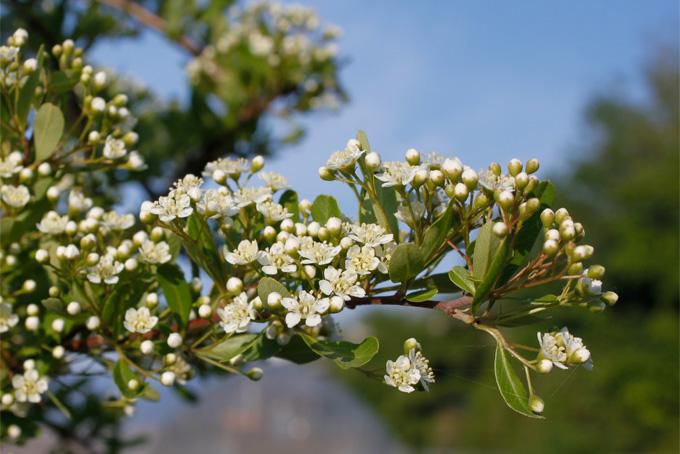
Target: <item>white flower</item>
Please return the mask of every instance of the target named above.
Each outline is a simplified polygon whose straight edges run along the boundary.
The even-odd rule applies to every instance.
[[[172,192],[167,196],[163,196],[153,203],[153,205],[149,211],[154,214],[157,215],[162,222],[170,222],[176,218],[185,218],[191,215],[193,211],[191,204],[191,198],[185,194],[176,194]]]
[[[125,230],[130,228],[134,225],[135,221],[134,215],[130,214],[121,215],[114,211],[110,211],[102,215],[100,222],[100,225],[106,230]]]
[[[106,138],[103,150],[103,154],[105,158],[110,159],[117,159],[123,157],[127,152],[124,141],[119,139],[116,139],[110,135]]]
[[[92,207],[92,199],[86,197],[82,191],[82,190],[78,188],[74,188],[69,192],[68,203],[69,210],[75,211],[79,212],[87,210]]]
[[[6,46],[2,45],[4,46],[0,46],[0,63],[7,63],[13,61],[16,57],[19,51],[19,48],[11,46]]]
[[[380,262],[380,258],[376,257],[374,248],[367,246],[360,247],[355,245],[348,250],[347,254],[345,267],[349,270],[353,271],[360,275],[368,274],[379,266]]]
[[[125,168],[131,170],[142,170],[146,168],[146,164],[144,159],[139,152],[135,151],[131,151],[128,155],[128,159],[125,165]]]
[[[218,308],[217,313],[220,318],[220,325],[227,334],[241,333],[246,331],[250,322],[256,318],[256,311],[248,302],[247,294],[243,292],[232,300],[232,302],[228,304],[223,308]]]
[[[275,191],[287,188],[288,186],[288,180],[282,175],[275,172],[263,172],[258,175],[272,191]]]
[[[37,227],[42,233],[55,235],[60,234],[64,232],[69,221],[69,217],[65,215],[66,216],[61,216],[55,211],[50,211],[46,213],[40,223],[37,224]]]
[[[307,291],[301,291],[296,298],[287,297],[282,299],[281,303],[288,311],[285,318],[286,325],[290,328],[298,325],[301,320],[305,320],[306,326],[313,327],[320,325],[322,321],[321,314],[325,313],[329,307],[329,301],[327,297],[319,300]]]
[[[248,160],[244,158],[231,159],[225,158],[221,158],[207,164],[203,173],[204,176],[208,176],[215,178],[214,172],[218,170],[231,177],[236,178],[242,173],[247,171],[249,168]]]
[[[403,202],[399,205],[398,210],[395,214],[395,217],[409,226],[412,227],[421,220],[424,215],[426,210],[425,204],[419,201],[412,195],[410,198],[410,206]]]
[[[245,187],[239,189],[234,195],[236,202],[239,207],[245,207],[252,204],[258,204],[270,199],[272,195],[272,190],[268,187],[263,187],[249,188]]]
[[[272,222],[278,222],[288,218],[292,217],[292,214],[288,212],[286,208],[279,204],[270,200],[264,200],[266,201],[257,204],[257,210],[264,216],[267,221]]]
[[[23,168],[22,162],[23,158],[21,152],[15,151],[8,155],[5,159],[0,159],[0,178],[10,178],[15,174],[20,172]]]
[[[101,257],[97,265],[88,268],[88,272],[87,277],[89,281],[96,284],[100,284],[102,281],[107,284],[116,284],[119,280],[118,274],[124,269],[124,265],[120,262],[115,260],[113,253],[107,253]]]
[[[396,249],[397,243],[391,242],[375,248],[376,254],[380,261],[377,270],[383,274],[387,274],[393,251]]]
[[[175,376],[175,381],[180,384],[186,384],[187,379],[191,376],[192,372],[191,366],[189,364],[181,355],[177,355],[173,364],[168,368]]]
[[[302,264],[310,264],[325,265],[331,262],[336,255],[343,249],[339,246],[334,246],[324,243],[306,240],[301,242],[299,254],[303,259]]]
[[[434,151],[425,154],[421,154],[421,161],[427,168],[432,170],[436,169],[440,169],[443,164],[445,160],[444,156],[441,155]]]
[[[48,387],[48,382],[45,377],[41,377],[36,369],[30,369],[25,371],[23,375],[15,375],[12,379],[12,384],[15,390],[15,397],[17,402],[24,402],[39,403],[41,400],[41,395],[47,391]]]
[[[567,369],[564,363],[567,359],[567,356],[564,345],[557,338],[553,333],[549,333],[541,334],[539,331],[538,335],[538,339],[540,347],[539,357],[552,361],[555,366],[563,369]]]
[[[331,170],[344,170],[353,168],[356,162],[363,152],[363,151],[353,144],[352,146],[336,152],[332,153],[327,162],[326,167]]]
[[[432,369],[429,364],[429,360],[417,349],[411,349],[409,352],[409,359],[413,367],[419,371],[420,377],[420,382],[423,387],[426,391],[429,390],[428,384],[435,383],[435,378],[434,373]]]
[[[406,186],[412,181],[416,173],[421,167],[417,166],[412,166],[407,163],[400,161],[394,162],[387,162],[383,164],[384,173],[375,176],[380,180],[383,181],[383,187],[400,186]]]
[[[246,240],[242,240],[235,251],[231,252],[226,252],[226,246],[225,249],[225,259],[233,265],[246,265],[256,260],[258,255],[258,245],[256,240],[250,241]]]
[[[140,255],[145,262],[155,264],[161,264],[169,262],[172,258],[169,246],[164,240],[157,243],[146,239],[139,248]]]
[[[4,302],[0,304],[0,333],[4,333],[14,326],[18,323],[19,319],[18,315],[13,313],[11,305]]]
[[[280,242],[276,242],[271,247],[264,251],[259,251],[257,255],[257,260],[262,266],[262,270],[265,274],[274,275],[281,271],[287,273],[292,273],[296,271],[297,267],[293,258],[286,253],[284,244]]]
[[[582,364],[590,359],[590,353],[583,343],[582,338],[576,337],[569,333],[568,328],[563,327],[562,330],[555,334],[555,336],[564,347],[567,359],[566,360],[567,364],[572,365]]]
[[[3,185],[0,187],[0,191],[2,194],[2,200],[8,205],[15,208],[22,208],[28,203],[30,199],[30,195],[29,191],[27,187],[23,185],[16,186],[10,185]]]
[[[602,280],[593,279],[586,277],[582,277],[580,281],[587,294],[591,296],[596,296],[601,295],[602,291]]]
[[[133,333],[141,333],[143,334],[148,332],[158,323],[158,317],[151,315],[149,308],[146,307],[142,307],[138,309],[130,308],[126,311],[124,325],[127,330]]]
[[[324,270],[324,280],[319,281],[319,288],[324,294],[329,296],[333,294],[343,298],[346,301],[351,299],[351,297],[365,297],[365,290],[358,285],[355,285],[358,277],[356,272],[349,270],[342,271],[330,266]]]
[[[362,223],[361,225],[355,224],[351,225],[349,237],[354,240],[367,246],[375,247],[379,245],[385,244],[393,241],[393,234],[388,234],[382,226],[375,224],[368,224]]]
[[[186,194],[193,200],[196,201],[200,200],[201,196],[201,188],[200,188],[203,183],[202,179],[191,174],[189,174],[180,180],[177,180],[174,184],[174,191],[175,197]]]
[[[203,192],[201,198],[197,204],[197,208],[198,212],[210,218],[229,217],[233,216],[239,212],[239,208],[236,203],[235,199],[232,197],[227,188],[223,187],[216,189],[208,189]]]
[[[386,361],[386,375],[384,375],[385,384],[397,388],[400,392],[409,393],[415,391],[414,385],[418,384],[421,378],[420,372],[417,368],[413,367],[408,357],[402,355],[395,361]]]
[[[483,187],[491,191],[499,190],[502,191],[506,190],[510,191],[514,190],[515,182],[513,177],[509,176],[501,175],[502,176],[495,175],[491,170],[486,169],[479,171],[479,184]]]

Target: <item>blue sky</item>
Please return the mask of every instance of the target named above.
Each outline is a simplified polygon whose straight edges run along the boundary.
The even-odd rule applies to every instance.
[[[628,1],[583,0],[566,2],[530,0],[510,2],[472,1],[414,1],[306,0],[302,3],[318,10],[322,19],[339,25],[345,31],[340,41],[341,53],[349,61],[341,75],[352,101],[338,114],[311,115],[303,119],[309,133],[303,142],[291,147],[267,166],[287,175],[304,196],[340,190],[319,180],[316,172],[329,153],[339,148],[359,129],[366,130],[374,148],[386,159],[399,159],[409,147],[459,156],[466,163],[478,169],[493,160],[540,158],[546,169],[555,170],[570,159],[578,144],[585,140],[582,112],[590,96],[604,90],[624,92],[637,97],[644,96],[640,69],[657,45],[677,41],[678,5],[674,0]],[[164,97],[182,98],[186,91],[183,67],[187,56],[151,32],[139,42],[125,41],[100,45],[94,52],[95,59],[144,81]],[[342,197],[345,206],[349,197]]]

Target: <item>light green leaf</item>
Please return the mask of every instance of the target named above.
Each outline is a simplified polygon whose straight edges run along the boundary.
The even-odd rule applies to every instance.
[[[502,398],[511,409],[525,416],[542,419],[543,417],[532,412],[529,406],[529,395],[524,385],[515,372],[505,351],[498,342],[494,362],[494,368],[497,385]]]
[[[236,356],[251,348],[262,336],[263,334],[245,333],[231,336],[220,342],[212,345],[206,349],[201,349],[199,352],[203,355],[221,362],[227,362]]]
[[[433,259],[435,254],[440,250],[447,240],[448,234],[453,226],[454,219],[453,206],[451,202],[444,213],[444,214],[425,230],[425,231],[421,248],[421,253],[426,264],[432,259]]]
[[[323,225],[325,224],[330,217],[337,217],[341,219],[342,215],[337,202],[336,199],[328,195],[318,195],[312,204],[311,213],[313,219]]]
[[[179,316],[180,322],[183,327],[187,324],[192,303],[191,290],[189,285],[185,280],[182,272],[176,265],[170,264],[164,264],[157,267],[157,274],[158,280],[169,307],[173,312]]]
[[[133,379],[139,380],[137,376],[130,368],[126,360],[124,359],[119,359],[114,366],[112,374],[115,383],[123,395],[128,398],[135,398],[141,390],[141,382],[140,387],[135,390],[131,390],[128,386],[128,382]]]
[[[43,46],[41,45],[36,55],[37,59],[37,64],[36,69],[27,79],[20,91],[16,109],[16,112],[22,125],[25,125],[31,105],[35,97],[36,88],[39,82],[43,67],[44,55]]]
[[[412,293],[406,296],[406,300],[410,302],[416,303],[425,302],[430,300],[439,293],[436,288],[431,288],[433,289],[428,289]]]
[[[475,280],[482,281],[492,260],[500,241],[499,237],[494,234],[492,230],[493,226],[493,222],[489,221],[479,229],[479,233],[474,243],[473,262],[474,269],[473,276]]]
[[[289,296],[289,293],[285,286],[280,283],[274,279],[269,277],[264,277],[260,279],[257,288],[257,292],[259,297],[263,304],[266,304],[267,302],[268,295],[273,292],[277,292],[283,297]]]
[[[34,125],[34,138],[36,154],[35,161],[43,161],[49,159],[56,149],[63,134],[64,128],[64,117],[60,108],[50,103],[45,103],[39,109],[36,115]]]
[[[402,243],[396,247],[392,255],[389,267],[389,275],[391,280],[396,283],[404,282],[414,277],[424,269],[423,260],[421,256],[419,248],[413,243]]]
[[[471,295],[475,295],[475,285],[470,273],[465,267],[461,266],[456,266],[448,273],[449,279],[458,287],[467,293]]]
[[[472,308],[473,313],[477,313],[480,306],[487,298],[493,289],[495,284],[504,268],[508,252],[508,243],[507,239],[503,239],[498,243],[492,259],[481,282],[476,285]]]
[[[361,367],[372,359],[378,351],[379,345],[378,339],[372,336],[367,338],[358,345],[344,341],[328,341],[318,339],[303,333],[300,335],[309,348],[319,355],[332,360],[340,367],[344,369]]]
[[[361,149],[367,152],[371,151],[370,145],[366,134],[363,130],[359,130],[357,133],[356,138],[359,142],[361,146]]]

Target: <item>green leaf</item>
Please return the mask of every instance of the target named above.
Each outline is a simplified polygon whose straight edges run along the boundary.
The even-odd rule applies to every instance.
[[[425,302],[430,300],[439,293],[436,288],[431,288],[433,289],[428,289],[412,293],[406,296],[407,301],[416,303]]]
[[[224,283],[224,276],[227,274],[223,268],[223,262],[219,257],[213,240],[212,233],[205,219],[194,212],[188,219],[186,228],[189,236],[194,242],[184,242],[183,244],[189,256],[193,262],[201,266],[209,275],[214,281]]]
[[[312,204],[311,213],[313,219],[321,224],[325,224],[330,217],[337,217],[341,219],[342,215],[337,202],[336,199],[328,195],[318,195]]]
[[[300,335],[294,335],[290,340],[290,342],[284,346],[277,352],[275,356],[297,364],[306,364],[317,360],[321,357],[310,348],[301,337]]]
[[[532,412],[529,406],[529,395],[524,385],[519,378],[513,368],[505,351],[498,342],[494,362],[494,368],[497,385],[502,398],[511,409],[525,416],[542,419],[543,417]]]
[[[402,243],[396,247],[392,255],[389,267],[389,275],[391,280],[396,283],[404,282],[414,277],[423,270],[424,267],[419,248],[413,243]]]
[[[456,266],[451,269],[448,274],[450,280],[459,288],[471,295],[475,295],[475,284],[469,271],[465,267],[461,266]]]
[[[289,295],[287,288],[280,283],[274,279],[269,277],[262,277],[258,283],[257,290],[258,295],[263,304],[266,304],[267,302],[268,295],[273,292],[278,292],[283,298]]]
[[[508,249],[508,241],[504,238],[497,246],[496,250],[483,278],[480,283],[476,285],[472,306],[473,313],[478,313],[479,308],[492,291],[499,277],[503,270],[506,261]]]
[[[153,401],[160,401],[160,395],[158,391],[152,386],[149,384],[145,384],[144,387],[141,397],[146,400]]]
[[[373,178],[377,197],[380,207],[373,206],[373,209],[377,222],[387,230],[395,235],[395,239],[398,235],[398,221],[395,215],[398,209],[398,204],[396,196],[396,190],[392,187],[383,187],[381,181],[374,177]]]
[[[128,382],[133,379],[139,380],[137,376],[130,368],[126,360],[124,359],[119,359],[114,366],[112,374],[115,383],[123,395],[128,398],[135,398],[141,390],[141,383],[139,388],[135,390],[131,390],[128,386]]]
[[[450,203],[442,216],[429,226],[425,231],[421,248],[421,253],[426,264],[433,259],[435,254],[440,250],[447,240],[448,234],[452,228],[454,220],[453,203]]]
[[[252,347],[263,334],[245,333],[231,336],[220,342],[213,345],[206,349],[201,349],[200,353],[218,361],[227,362],[236,356],[242,353]]]
[[[489,221],[479,229],[479,233],[474,244],[473,261],[474,269],[473,276],[475,280],[480,281],[484,279],[484,278],[499,244],[500,240],[492,231],[493,225],[493,221]]]
[[[191,290],[189,284],[185,281],[183,273],[176,265],[170,264],[164,264],[157,267],[157,273],[158,281],[167,301],[168,305],[172,312],[178,315],[182,326],[185,327],[188,321],[192,303]]]
[[[74,70],[67,70],[63,71],[56,71],[51,75],[49,80],[48,89],[51,93],[58,94],[62,94],[72,89],[80,81],[80,74]]]
[[[298,223],[301,219],[299,208],[299,198],[297,192],[290,190],[286,190],[281,196],[278,203],[286,208],[288,212],[292,214],[292,220]]]
[[[361,149],[367,152],[371,152],[371,148],[366,134],[363,130],[359,130],[357,133],[356,138],[359,142],[361,146]]]
[[[56,149],[63,134],[64,128],[64,117],[60,108],[50,103],[45,103],[39,109],[36,115],[34,125],[34,138],[36,154],[35,161],[43,161],[49,159]]]
[[[309,348],[319,355],[326,358],[334,360],[337,365],[344,369],[361,367],[372,359],[378,351],[379,345],[378,339],[372,336],[365,339],[359,345],[344,341],[328,341],[318,339],[303,333],[300,335]]]
[[[41,45],[36,55],[37,59],[37,65],[36,69],[27,79],[20,91],[16,112],[22,125],[25,125],[32,102],[35,98],[35,94],[36,88],[39,82],[43,67],[44,55],[43,46]]]

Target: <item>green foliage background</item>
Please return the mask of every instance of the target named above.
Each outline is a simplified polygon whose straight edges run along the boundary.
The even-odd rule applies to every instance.
[[[441,314],[423,316],[415,309],[405,314],[385,315],[376,313],[366,318],[367,329],[381,339],[383,356],[374,361],[377,369],[389,358],[389,352],[400,351],[404,332],[419,339],[439,379],[428,394],[400,395],[378,383],[368,382],[356,373],[345,373],[341,376],[362,399],[371,404],[396,436],[415,449],[452,448],[483,450],[520,449],[524,452],[677,452],[679,436],[678,236],[679,96],[680,77],[676,50],[662,51],[646,69],[649,99],[644,103],[635,103],[609,92],[595,98],[586,111],[593,141],[580,150],[571,170],[555,176],[555,181],[562,198],[555,206],[567,206],[574,218],[585,225],[587,240],[596,246],[598,260],[607,267],[607,280],[621,297],[617,306],[594,316],[576,311],[554,316],[584,340],[593,354],[594,370],[554,371],[535,385],[546,402],[546,420],[533,420],[517,415],[502,404],[493,377],[493,342],[483,334],[455,324]],[[535,331],[561,327],[547,323],[508,331],[513,340],[535,344]]]

